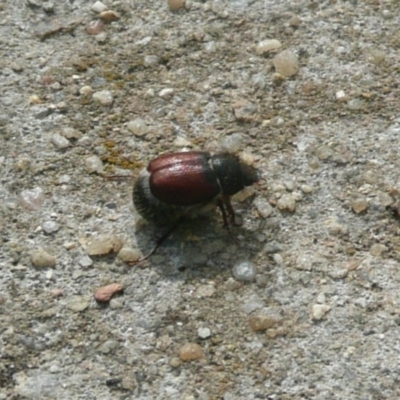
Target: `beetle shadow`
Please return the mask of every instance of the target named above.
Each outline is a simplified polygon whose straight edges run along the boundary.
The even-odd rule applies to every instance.
[[[251,260],[255,258],[265,243],[259,240],[259,230],[260,220],[251,222],[251,228],[244,226],[230,226],[230,233],[222,224],[222,218],[217,217],[217,211],[201,218],[188,218],[179,225],[148,260],[144,261],[143,266],[155,268],[163,275],[182,279],[188,275],[192,277],[209,278],[229,269],[237,262],[241,260]],[[166,226],[161,227],[149,223],[141,227],[136,234],[137,243],[144,256],[152,250],[159,239],[170,227]]]

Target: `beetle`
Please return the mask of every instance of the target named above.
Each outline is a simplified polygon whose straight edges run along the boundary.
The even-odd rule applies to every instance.
[[[133,189],[133,201],[136,209],[143,218],[159,225],[168,225],[172,226],[158,241],[155,248],[142,261],[152,255],[161,244],[181,222],[185,218],[204,214],[217,205],[221,211],[225,227],[229,228],[229,223],[235,224],[235,214],[230,201],[231,196],[237,193],[246,187],[254,184],[260,179],[258,170],[242,161],[238,156],[227,152],[214,154],[203,151],[188,151],[163,154],[152,160],[145,169],[141,171]]]

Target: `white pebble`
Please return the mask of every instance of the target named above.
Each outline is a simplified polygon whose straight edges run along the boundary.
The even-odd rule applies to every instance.
[[[174,93],[174,89],[172,88],[164,88],[166,89],[162,89],[159,93],[159,96],[163,98],[171,98]]]
[[[34,189],[29,190],[25,190],[20,193],[19,198],[21,205],[27,209],[32,210],[38,210],[41,206],[45,198],[43,189],[39,187],[35,187]]]
[[[102,90],[104,91],[95,92],[92,97],[93,97],[94,100],[102,105],[111,105],[113,102],[113,96],[111,92],[107,90]]]
[[[242,134],[238,133],[233,133],[223,139],[220,146],[221,150],[233,153],[237,152],[242,147],[243,143],[243,138]]]
[[[96,1],[92,6],[91,8],[94,12],[99,13],[100,13],[107,10],[108,8],[105,4],[100,1]]]
[[[206,339],[210,337],[211,335],[211,330],[208,328],[199,328],[198,331],[198,337],[201,339]]]
[[[54,233],[58,231],[59,229],[59,224],[58,224],[54,221],[45,221],[41,226],[43,231],[48,234]]]
[[[92,94],[93,92],[93,90],[91,86],[87,85],[84,86],[79,89],[79,93],[83,96],[87,96]]]
[[[256,54],[261,55],[273,50],[280,48],[282,46],[280,41],[275,39],[268,39],[260,42],[256,45],[256,49],[255,50]]]
[[[56,133],[52,135],[52,143],[59,149],[64,149],[70,146],[70,142],[63,136],[57,133]]]
[[[277,73],[285,77],[289,77],[294,75],[298,72],[299,68],[299,63],[298,58],[296,54],[289,50],[285,50],[280,53],[273,58],[273,64],[275,68]]]
[[[254,202],[254,206],[255,206],[259,214],[264,218],[266,218],[270,216],[273,212],[273,208],[266,199],[262,198],[257,198]]]
[[[103,164],[101,160],[98,156],[94,155],[89,157],[86,159],[86,167],[89,173],[97,173],[99,174],[103,172]]]
[[[323,304],[314,304],[312,308],[311,318],[316,321],[318,321],[322,319],[329,310],[330,312],[331,307],[329,305]]]
[[[148,131],[147,125],[146,124],[144,120],[140,118],[137,118],[127,123],[127,129],[135,135],[137,136],[141,136],[145,135]]]
[[[256,268],[255,264],[250,261],[243,261],[236,263],[233,268],[232,271],[234,278],[238,281],[251,281],[255,279],[256,275]]]

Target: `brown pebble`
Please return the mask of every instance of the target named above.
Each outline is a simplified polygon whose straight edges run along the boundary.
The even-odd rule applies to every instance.
[[[85,28],[87,33],[90,35],[96,35],[100,33],[104,30],[104,22],[100,20],[95,20],[97,21],[92,21],[87,24]]]
[[[110,300],[114,294],[119,292],[123,290],[123,284],[114,283],[98,288],[96,291],[94,296],[97,301],[100,302],[106,302],[110,301]]]
[[[120,19],[120,15],[117,13],[111,10],[107,10],[100,13],[100,19],[107,23],[109,23],[117,20]]]
[[[38,268],[50,268],[55,266],[56,262],[56,257],[48,253],[42,248],[38,248],[31,253],[31,257],[30,258],[33,265]]]
[[[356,214],[362,213],[364,211],[368,208],[368,203],[366,199],[360,198],[361,199],[356,199],[356,200],[352,202],[351,206],[353,210]]]
[[[277,322],[277,320],[266,315],[261,314],[257,314],[249,317],[248,321],[251,329],[256,332],[263,331],[267,329],[272,328]]]
[[[179,358],[183,361],[190,361],[199,359],[204,357],[204,353],[202,347],[199,345],[195,343],[188,343],[184,345],[180,348],[179,354]]]
[[[176,11],[183,7],[185,3],[185,0],[168,0],[168,5],[170,10],[172,11]]]

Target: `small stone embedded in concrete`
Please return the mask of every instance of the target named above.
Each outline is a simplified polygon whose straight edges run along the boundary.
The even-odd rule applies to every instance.
[[[114,283],[101,287],[97,289],[94,296],[97,301],[100,302],[109,302],[112,297],[115,294],[122,291],[124,287],[123,286],[122,284],[117,283]]]
[[[306,271],[311,271],[313,266],[313,261],[311,255],[307,254],[308,253],[303,253],[298,256],[296,260],[295,267],[296,269]]]
[[[172,97],[174,93],[174,89],[172,88],[164,88],[159,92],[159,96],[163,98],[168,98]]]
[[[148,132],[148,128],[145,121],[141,118],[137,118],[133,120],[132,120],[127,123],[127,129],[135,135],[140,137],[144,135]]]
[[[85,28],[87,33],[90,35],[96,35],[100,34],[104,29],[104,25],[105,26],[104,22],[100,20],[96,20],[88,23]]]
[[[81,312],[85,310],[89,307],[89,300],[87,296],[75,296],[71,299],[70,299],[66,305],[66,307],[70,310],[74,312]]]
[[[346,102],[348,99],[348,97],[344,91],[345,90],[340,90],[336,92],[335,96],[337,101],[340,102]]]
[[[296,209],[296,202],[295,197],[291,194],[283,194],[279,199],[277,203],[277,207],[282,211],[294,212]]]
[[[295,75],[299,70],[299,63],[297,55],[293,52],[289,50],[285,50],[275,56],[273,60],[273,64],[277,73],[284,77],[289,77]]]
[[[265,218],[269,217],[272,214],[274,209],[273,208],[268,201],[264,198],[258,198],[254,200],[254,203],[253,203],[261,217]]]
[[[237,281],[243,281],[247,282],[252,281],[255,279],[257,272],[256,267],[254,263],[250,261],[241,261],[237,263],[236,263],[232,269],[232,273],[234,277]]]
[[[86,170],[87,168],[88,173],[94,173],[101,174],[103,171],[103,163],[101,159],[98,156],[94,155],[93,156],[89,156],[85,161],[86,165]]]
[[[42,268],[51,268],[55,266],[56,262],[56,257],[46,252],[44,249],[40,247],[32,252],[30,258],[32,263],[35,267]]]
[[[185,0],[168,0],[168,6],[171,11],[175,11],[179,10],[179,9],[184,7],[185,3]]]
[[[281,47],[282,45],[280,41],[275,39],[269,39],[261,41],[257,44],[255,50],[256,54],[261,55],[265,54],[269,52],[277,49]]]
[[[137,249],[132,248],[128,247],[122,247],[117,256],[118,258],[127,263],[133,263],[139,260],[141,255],[140,251]]]
[[[112,104],[114,99],[112,94],[111,92],[107,90],[102,90],[104,91],[100,91],[93,93],[92,98],[93,96],[93,100],[100,104],[105,106],[110,105]]]
[[[40,208],[43,203],[45,198],[43,189],[39,187],[36,187],[32,189],[23,190],[19,195],[19,201],[22,206],[27,209],[30,210],[34,211],[40,209]]]
[[[199,328],[198,331],[198,337],[201,339],[206,339],[210,337],[211,335],[211,330],[208,328]]]
[[[229,152],[234,153],[240,150],[243,146],[243,135],[239,133],[234,133],[230,135],[225,137],[221,142],[220,147],[221,150]]]
[[[88,85],[84,85],[86,86],[82,86],[79,90],[79,93],[83,96],[87,96],[92,95],[94,91],[92,87]]]
[[[51,140],[55,147],[56,147],[59,149],[65,149],[69,147],[71,145],[68,139],[67,139],[63,136],[57,133],[55,133],[54,135],[53,133]]]
[[[77,140],[81,138],[82,137],[82,133],[75,129],[70,127],[65,127],[61,129],[62,136],[70,140]]]
[[[107,23],[109,23],[117,20],[120,19],[120,15],[116,12],[112,10],[105,10],[107,11],[102,11],[100,14],[100,19]]]
[[[317,321],[322,320],[326,314],[330,311],[331,307],[329,305],[323,304],[315,304],[312,306],[312,310],[311,315],[312,320]]]
[[[172,368],[176,368],[180,366],[181,364],[182,366],[182,360],[178,357],[172,357],[169,362],[169,364]]]
[[[384,245],[380,243],[376,243],[372,245],[370,249],[370,252],[372,255],[377,257],[382,255],[382,254],[388,250],[388,248]]]
[[[89,256],[85,255],[82,255],[78,260],[78,264],[83,267],[86,268],[92,265],[93,265],[93,261]]]
[[[254,314],[249,317],[248,320],[250,327],[254,332],[265,331],[265,330],[273,327],[278,322],[276,319],[264,314]]]
[[[60,227],[58,223],[54,221],[45,221],[41,226],[43,231],[47,234],[49,234],[54,233],[58,231]]]
[[[367,209],[369,205],[367,200],[363,198],[361,198],[354,200],[351,204],[352,210],[357,214],[359,214],[367,210]]]
[[[183,345],[179,351],[179,358],[183,361],[191,361],[200,359],[204,357],[204,352],[201,346],[195,343],[188,343],[184,345]]]
[[[107,10],[108,8],[105,4],[100,1],[96,1],[91,7],[92,10],[97,13],[100,13]]]
[[[92,238],[92,240],[87,244],[86,249],[87,254],[91,256],[95,256],[108,254],[112,252],[118,252],[122,247],[123,243],[121,239],[116,235],[110,234],[108,235],[103,235],[96,237]]]
[[[258,116],[258,109],[256,105],[251,102],[247,100],[241,99],[243,100],[239,100],[232,104],[232,109],[235,117],[237,121],[242,122],[252,122],[257,120]]]

